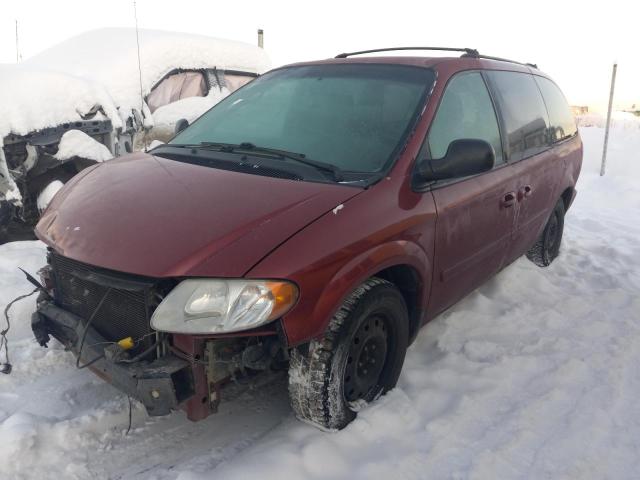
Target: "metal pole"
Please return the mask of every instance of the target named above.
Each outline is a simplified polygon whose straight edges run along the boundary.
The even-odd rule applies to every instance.
[[[608,109],[605,129],[605,133],[603,149],[601,168],[600,172],[600,176],[604,176],[605,172],[608,141],[613,101],[615,84],[617,68],[617,63],[614,63],[613,66],[609,100]]]
[[[15,23],[15,33],[16,53],[16,63],[19,63],[19,50],[18,31],[18,21],[16,18]]]
[[[258,45],[260,48],[264,48],[264,33],[262,29],[258,29]]]

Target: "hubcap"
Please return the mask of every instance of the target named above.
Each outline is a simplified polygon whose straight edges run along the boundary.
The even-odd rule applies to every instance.
[[[344,379],[344,394],[347,401],[352,402],[360,399],[371,400],[372,394],[376,393],[381,374],[384,368],[387,355],[388,339],[388,334],[385,320],[377,315],[368,318],[362,323],[352,339],[348,355]]]

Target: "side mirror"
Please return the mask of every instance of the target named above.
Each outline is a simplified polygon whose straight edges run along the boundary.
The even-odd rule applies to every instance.
[[[476,139],[459,139],[451,142],[444,157],[440,159],[428,160],[422,161],[419,166],[419,173],[423,180],[427,181],[431,181],[469,176],[491,170],[495,163],[495,154],[492,146],[487,141]]]
[[[175,133],[176,135],[184,130],[189,126],[189,121],[183,118],[177,121],[175,125]]]

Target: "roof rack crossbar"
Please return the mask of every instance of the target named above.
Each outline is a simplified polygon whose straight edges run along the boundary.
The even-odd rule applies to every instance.
[[[340,53],[334,58],[346,58],[351,56],[372,53],[394,51],[419,50],[451,51],[454,52],[463,52],[462,57],[477,58],[507,62],[526,66],[538,69],[537,64],[531,63],[525,63],[499,57],[484,55],[480,54],[477,49],[465,48],[441,47],[392,47],[390,48],[386,48],[366,50],[346,53]]]
[[[345,53],[338,54],[335,58],[346,58],[351,56],[364,54],[371,53],[393,51],[416,50],[426,50],[447,51],[464,52],[466,56],[473,57],[479,57],[479,53],[476,49],[466,48],[438,47],[397,47],[393,48],[387,48],[367,50]]]

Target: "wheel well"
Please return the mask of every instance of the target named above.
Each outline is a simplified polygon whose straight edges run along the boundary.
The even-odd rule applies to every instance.
[[[407,306],[409,317],[409,336],[410,342],[414,339],[420,326],[422,311],[418,304],[422,281],[418,271],[414,268],[408,265],[396,265],[385,269],[375,274],[374,276],[388,281],[394,284],[400,291],[404,299]]]
[[[569,187],[564,190],[564,191],[561,196],[565,209],[565,213],[569,208],[570,204],[573,193],[573,187]]]

